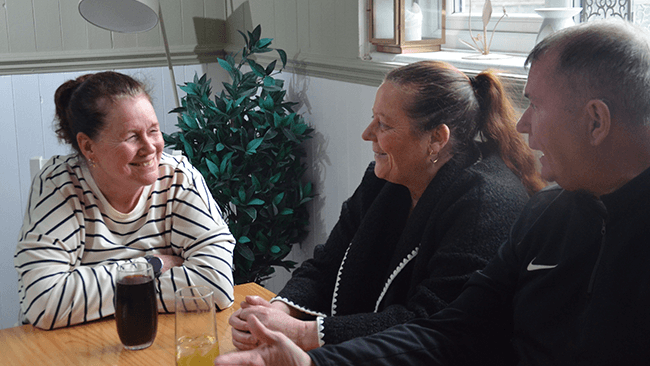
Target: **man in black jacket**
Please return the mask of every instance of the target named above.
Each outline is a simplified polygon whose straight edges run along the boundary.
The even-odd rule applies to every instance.
[[[255,319],[251,320],[252,332],[266,344],[248,353],[233,354],[217,360],[215,364],[274,365],[632,365],[650,363],[650,216],[650,44],[645,32],[626,22],[606,20],[578,25],[551,35],[534,48],[526,62],[530,69],[525,95],[531,103],[518,124],[518,131],[528,134],[531,147],[542,152],[542,177],[557,184],[534,195],[513,227],[509,238],[486,268],[472,276],[462,294],[444,310],[428,318],[413,321],[371,336],[317,349],[305,354],[279,334],[264,329]]]

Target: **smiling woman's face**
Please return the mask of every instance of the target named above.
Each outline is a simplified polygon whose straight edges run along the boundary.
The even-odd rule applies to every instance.
[[[430,138],[429,134],[423,133],[418,135],[413,131],[410,118],[406,114],[403,107],[407,103],[410,96],[404,89],[391,82],[385,82],[378,88],[373,109],[373,118],[369,125],[363,133],[362,138],[367,141],[371,141],[374,154],[376,176],[390,182],[403,185],[410,189],[414,183],[420,181],[422,174],[429,169],[429,146]]]
[[[126,97],[118,100],[108,107],[108,112],[105,117],[105,125],[95,140],[88,141],[88,145],[82,146],[85,155],[94,165],[91,170],[94,179],[102,192],[109,191],[127,192],[137,194],[142,188],[155,182],[158,177],[158,166],[164,146],[164,142],[154,109],[146,95],[141,94],[135,97]]]

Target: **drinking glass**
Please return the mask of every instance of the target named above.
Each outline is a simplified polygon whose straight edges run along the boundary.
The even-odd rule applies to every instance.
[[[153,344],[157,332],[158,310],[154,284],[154,272],[150,263],[126,263],[118,266],[115,299],[115,316],[119,338],[126,349],[137,350],[146,348]]]
[[[178,289],[175,293],[175,327],[176,349],[176,366],[185,366],[213,365],[214,360],[219,354],[219,348],[216,329],[216,321],[215,308],[212,289],[206,286],[190,286]]]

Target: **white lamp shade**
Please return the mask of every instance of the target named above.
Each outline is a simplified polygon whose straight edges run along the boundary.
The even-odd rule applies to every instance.
[[[147,31],[155,27],[159,19],[159,4],[158,0],[80,0],[78,7],[81,16],[87,21],[99,27],[112,31],[124,33],[134,33]]]

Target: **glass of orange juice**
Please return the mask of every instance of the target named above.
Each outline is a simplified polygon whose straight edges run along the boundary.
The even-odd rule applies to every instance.
[[[190,366],[213,365],[215,359],[219,354],[219,347],[217,337],[215,307],[213,299],[213,291],[207,286],[189,286],[177,290],[175,294],[175,327],[176,349],[176,366]]]

